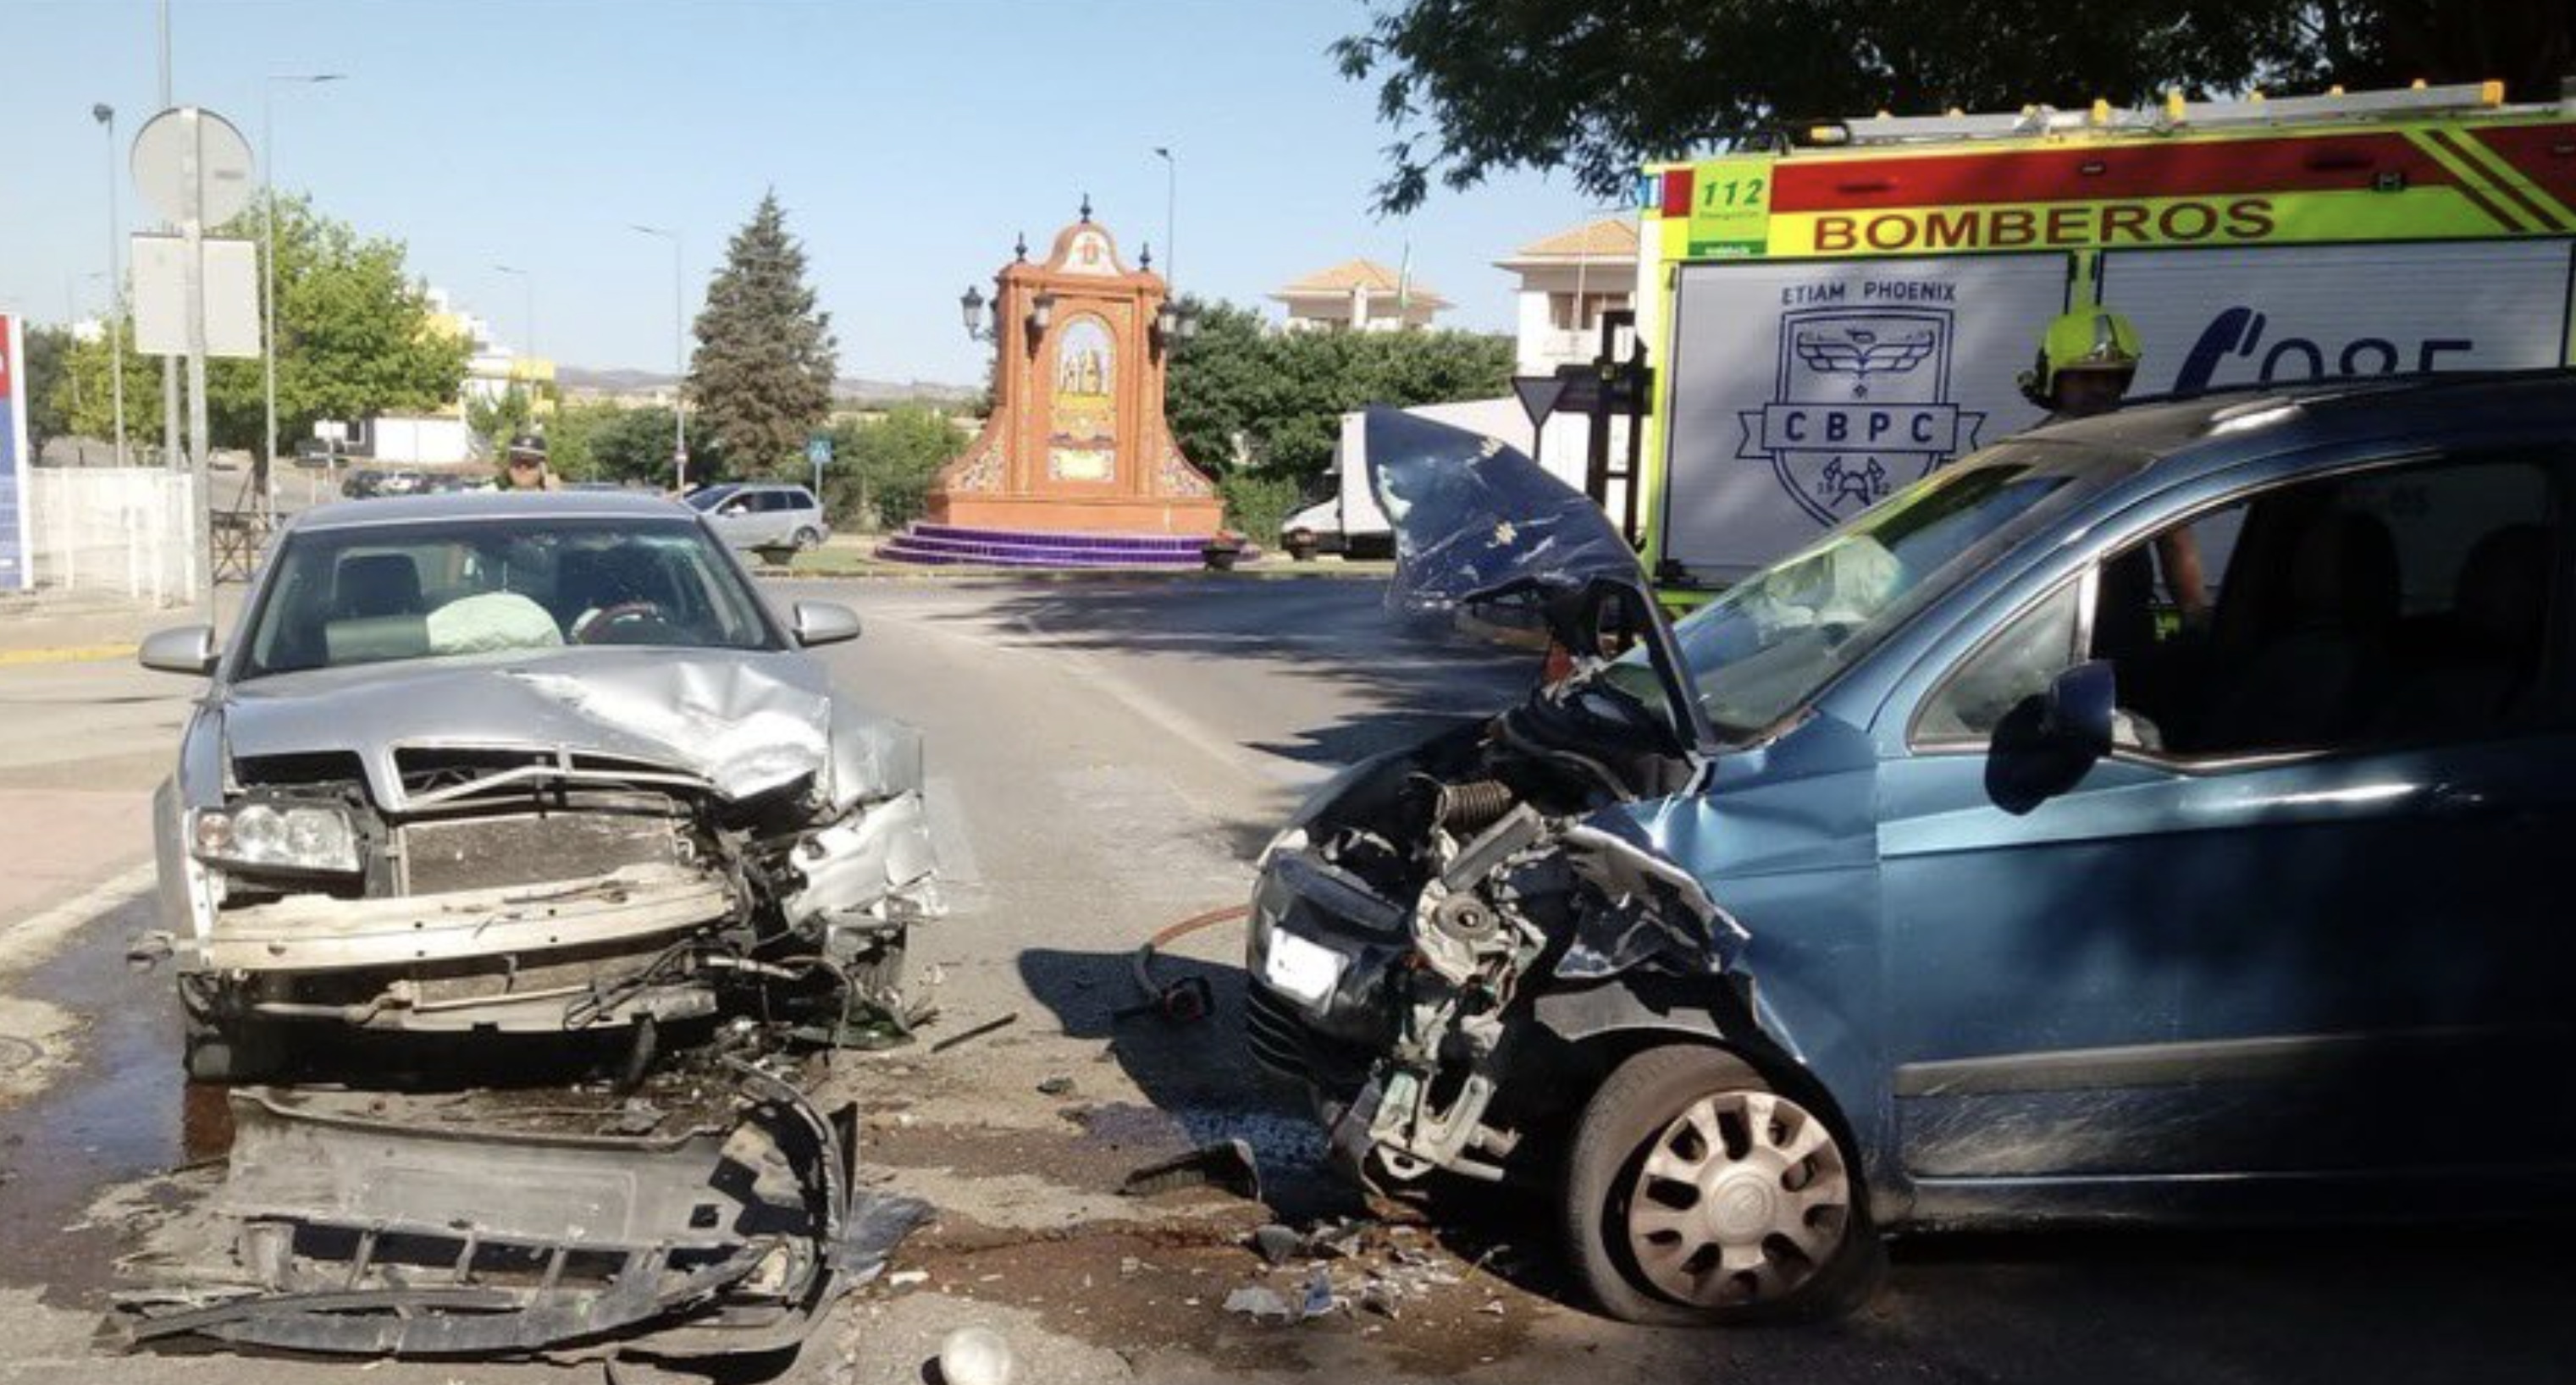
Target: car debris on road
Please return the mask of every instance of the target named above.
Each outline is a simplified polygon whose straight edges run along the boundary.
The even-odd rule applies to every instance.
[[[241,1346],[372,1356],[565,1353],[614,1339],[618,1350],[677,1358],[753,1354],[794,1345],[836,1297],[882,1272],[890,1249],[929,1214],[925,1203],[855,1188],[855,1109],[822,1113],[794,1085],[737,1059],[691,1103],[637,1130],[615,1104],[583,1122],[558,1107],[516,1117],[498,1093],[461,1098],[245,1087],[230,1094],[235,1137],[224,1183],[191,1229],[198,1256],[154,1269],[164,1286],[121,1293],[126,1340],[134,1346],[195,1335]]]

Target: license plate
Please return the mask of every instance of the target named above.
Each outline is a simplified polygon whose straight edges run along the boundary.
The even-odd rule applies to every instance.
[[[1264,978],[1272,987],[1310,1007],[1318,1005],[1332,993],[1348,961],[1342,954],[1286,932],[1272,933],[1264,965]]]

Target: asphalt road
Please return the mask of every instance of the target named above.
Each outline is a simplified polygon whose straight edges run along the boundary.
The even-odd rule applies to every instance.
[[[1220,1000],[1213,1022],[1184,1028],[1124,1019],[1131,949],[1163,923],[1244,899],[1251,857],[1299,793],[1342,764],[1513,696],[1532,660],[1390,621],[1369,581],[1077,580],[782,583],[779,599],[842,599],[863,613],[865,637],[824,654],[841,685],[927,733],[930,809],[954,910],[916,935],[915,973],[937,979],[938,1036],[1010,1016],[1008,1026],[940,1055],[918,1048],[839,1062],[829,1085],[862,1104],[871,1176],[933,1201],[941,1217],[897,1256],[902,1278],[855,1297],[788,1374],[833,1382],[921,1382],[943,1332],[967,1322],[998,1327],[1022,1356],[1022,1382],[1294,1379],[2246,1382],[2576,1379],[2576,1325],[2561,1311],[2576,1285],[2553,1231],[2532,1228],[1919,1237],[1899,1245],[1886,1289],[1866,1313],[1832,1326],[1720,1334],[1634,1330],[1600,1320],[1566,1301],[1536,1202],[1508,1196],[1454,1198],[1385,1232],[1425,1286],[1396,1319],[1337,1313],[1294,1327],[1257,1325],[1221,1306],[1237,1287],[1296,1290],[1307,1270],[1269,1270],[1237,1242],[1253,1224],[1363,1211],[1315,1167],[1315,1134],[1292,1103],[1254,1083],[1236,1046],[1239,933],[1222,925],[1184,943],[1170,969],[1207,976]],[[354,1375],[351,1365],[102,1355],[90,1344],[116,1268],[174,1169],[194,1157],[164,979],[124,969],[123,941],[144,924],[129,853],[98,852],[105,888],[0,924],[0,1036],[32,1034],[38,1054],[0,1094],[0,1380],[304,1381]],[[171,712],[166,683],[0,669],[0,701],[98,698],[94,736],[68,725],[19,770],[0,734],[0,790],[16,771],[40,789],[95,765],[122,789]],[[1121,1199],[1115,1185],[1139,1161],[1227,1135],[1261,1151],[1270,1207],[1209,1193]],[[598,1367],[473,1364],[373,1369],[387,1381],[598,1379]]]

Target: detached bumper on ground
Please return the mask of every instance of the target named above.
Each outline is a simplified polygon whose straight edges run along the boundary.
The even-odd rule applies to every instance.
[[[192,1229],[200,1254],[168,1275],[169,1286],[122,1295],[131,1346],[198,1336],[246,1346],[336,1354],[423,1356],[560,1353],[616,1338],[618,1350],[678,1358],[747,1354],[792,1348],[838,1295],[880,1273],[889,1250],[928,1213],[924,1204],[855,1190],[855,1111],[819,1112],[789,1083],[736,1064],[713,1102],[668,1115],[618,1103],[603,1105],[588,1124],[553,1112],[543,1130],[493,1103],[245,1088],[231,1097],[236,1136],[226,1182]]]

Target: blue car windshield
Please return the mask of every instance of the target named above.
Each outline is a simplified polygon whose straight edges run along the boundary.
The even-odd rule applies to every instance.
[[[1810,703],[1839,675],[1916,615],[2082,499],[2131,474],[2148,460],[2144,455],[2056,442],[2003,443],[1960,460],[1852,518],[1812,545],[1732,587],[1675,627],[1681,655],[1710,719],[1721,734],[1748,735],[1771,726]]]

